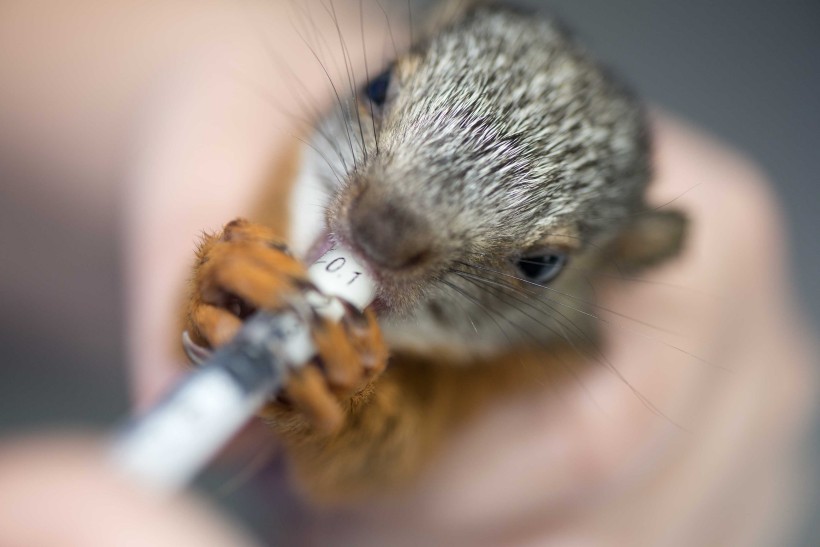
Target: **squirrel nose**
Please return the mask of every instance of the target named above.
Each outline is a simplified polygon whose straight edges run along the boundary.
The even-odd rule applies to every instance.
[[[417,215],[404,208],[395,201],[384,198],[366,189],[351,205],[349,211],[350,233],[352,241],[362,254],[376,265],[389,269],[398,270],[420,265],[431,257],[432,234],[426,222]]]

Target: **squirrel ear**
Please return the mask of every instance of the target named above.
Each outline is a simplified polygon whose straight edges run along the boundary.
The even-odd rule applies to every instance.
[[[430,37],[443,29],[464,19],[480,8],[494,8],[501,11],[529,16],[544,11],[532,5],[534,3],[521,0],[442,0],[433,7],[427,10],[422,29],[422,35]]]
[[[615,257],[619,266],[633,271],[658,264],[674,256],[680,252],[683,246],[687,229],[688,221],[686,217],[682,212],[675,210],[662,211],[652,210],[646,210],[637,215],[621,236],[615,242]]]
[[[496,0],[445,0],[439,3],[433,8],[429,10],[425,19],[426,23],[424,29],[428,36],[432,35],[443,28],[448,26],[463,18],[476,8],[495,4]]]

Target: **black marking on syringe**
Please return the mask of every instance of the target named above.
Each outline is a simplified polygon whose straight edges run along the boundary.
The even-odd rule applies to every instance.
[[[276,388],[283,384],[289,363],[283,353],[289,342],[296,336],[303,325],[293,313],[275,314],[268,312],[258,312],[248,320],[234,341],[216,352],[211,359],[211,365],[225,370],[245,393],[258,392],[261,387]]]

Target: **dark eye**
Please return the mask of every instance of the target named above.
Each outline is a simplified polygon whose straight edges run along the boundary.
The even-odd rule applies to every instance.
[[[562,270],[566,264],[567,258],[565,254],[557,251],[551,251],[534,254],[528,254],[517,259],[516,266],[518,270],[524,279],[532,283],[545,284],[554,279]]]
[[[375,105],[379,107],[383,106],[387,100],[390,85],[392,77],[392,70],[388,69],[368,83],[365,88],[365,93],[368,99]]]

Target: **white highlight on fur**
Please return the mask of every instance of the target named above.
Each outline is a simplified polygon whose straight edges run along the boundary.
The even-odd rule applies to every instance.
[[[307,149],[302,153],[304,154],[299,173],[292,192],[290,207],[291,214],[290,227],[290,247],[297,256],[304,257],[313,243],[321,234],[324,227],[323,212],[327,199],[327,195],[323,188],[317,171],[318,161],[313,155],[311,150]]]

